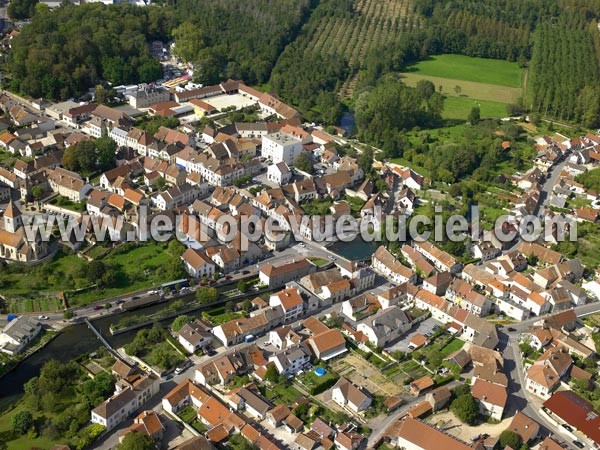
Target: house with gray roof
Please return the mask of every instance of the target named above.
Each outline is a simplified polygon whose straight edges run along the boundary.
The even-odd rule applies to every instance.
[[[41,330],[41,324],[36,320],[27,316],[20,316],[8,323],[4,328],[0,334],[0,351],[12,355],[14,355],[20,352],[38,335]]]

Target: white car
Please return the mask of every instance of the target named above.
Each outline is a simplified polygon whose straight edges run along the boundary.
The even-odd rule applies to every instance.
[[[182,368],[178,367],[177,367],[174,372],[177,376],[178,375],[184,370]]]
[[[50,318],[47,316],[43,315],[39,315],[38,318],[38,320],[47,320]]]

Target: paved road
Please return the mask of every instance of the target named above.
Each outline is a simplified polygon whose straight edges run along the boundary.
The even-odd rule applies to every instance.
[[[560,175],[564,168],[567,163],[567,159],[565,159],[557,165],[553,167],[549,177],[545,181],[542,187],[540,201],[537,206],[534,214],[539,216],[540,212],[548,205],[549,198],[553,191],[553,189],[560,177]]]
[[[519,346],[519,335],[533,324],[542,319],[538,317],[532,319],[511,325],[516,331],[508,332],[500,331],[499,335],[500,339],[499,347],[505,360],[505,368],[509,381],[509,398],[505,415],[509,417],[520,411],[537,421],[542,425],[544,435],[554,434],[559,439],[568,443],[569,448],[577,450],[569,438],[562,434],[562,430],[558,429],[539,412],[543,401],[530,393],[525,389],[525,378]],[[581,317],[600,312],[600,302],[575,307],[576,316]]]

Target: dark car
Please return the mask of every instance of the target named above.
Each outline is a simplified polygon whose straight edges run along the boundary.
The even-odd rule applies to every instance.
[[[114,302],[118,305],[119,305],[124,303],[125,301],[121,299]]]
[[[104,306],[102,305],[96,305],[94,308],[95,311],[104,309]]]
[[[507,331],[512,332],[518,331],[513,327],[509,327],[508,326]]]
[[[244,275],[246,275],[250,273],[250,271],[248,270],[243,270],[241,273]]]
[[[205,350],[206,354],[209,356],[213,356],[217,353],[216,352],[212,347],[207,347]]]
[[[573,440],[573,444],[577,447],[581,449],[585,448],[585,445],[579,441],[575,440],[574,442]]]
[[[566,429],[567,431],[572,432],[573,430],[574,429],[570,426],[566,424],[562,424],[562,427]]]

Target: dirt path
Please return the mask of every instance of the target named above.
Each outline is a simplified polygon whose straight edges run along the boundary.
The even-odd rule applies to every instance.
[[[439,425],[445,432],[466,442],[471,442],[471,438],[480,434],[488,434],[497,437],[508,427],[512,419],[513,418],[507,418],[497,424],[490,424],[486,423],[476,426],[471,426],[464,424],[454,416],[454,414],[450,412],[443,412],[445,413],[435,414],[427,418],[425,421],[433,425]]]

